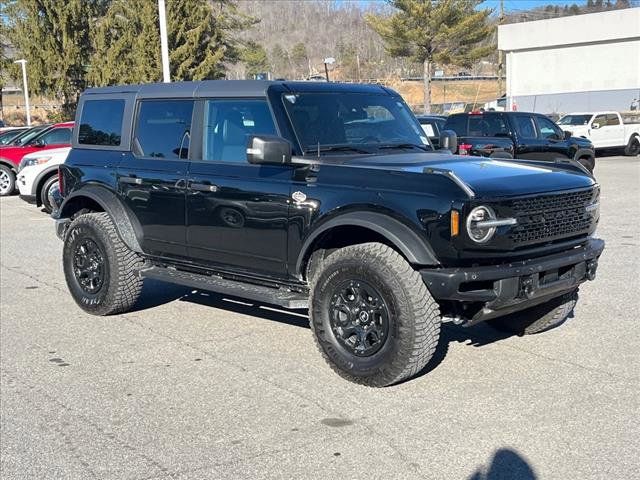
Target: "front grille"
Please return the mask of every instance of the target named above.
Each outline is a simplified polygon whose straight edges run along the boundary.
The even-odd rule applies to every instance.
[[[591,230],[593,223],[597,221],[597,215],[585,208],[598,200],[599,192],[598,187],[585,190],[511,200],[508,206],[518,222],[511,230],[509,236],[515,246],[552,241],[559,239],[574,237],[587,234]]]

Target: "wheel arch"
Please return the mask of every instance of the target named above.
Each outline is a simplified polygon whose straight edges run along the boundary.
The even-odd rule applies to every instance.
[[[325,245],[335,245],[329,239],[339,233],[344,234],[339,236],[341,240],[338,247],[373,241],[379,241],[386,244],[398,252],[410,263],[416,265],[435,265],[439,264],[436,256],[426,240],[408,226],[399,220],[383,213],[371,212],[350,212],[335,217],[325,222],[308,235],[303,244],[296,262],[296,274],[304,279],[308,263],[313,252]]]
[[[118,233],[128,248],[137,253],[143,253],[141,248],[142,230],[141,225],[135,217],[113,192],[102,186],[98,185],[86,185],[81,189],[72,193],[66,197],[60,208],[58,216],[59,219],[67,218],[71,218],[80,211],[87,208],[95,212],[98,207],[102,211],[107,213],[114,220]]]
[[[55,165],[44,170],[37,175],[32,185],[31,194],[36,196],[37,206],[41,206],[40,196],[42,187],[47,180],[53,176],[57,175],[58,169],[58,165]]]
[[[0,164],[5,166],[11,169],[14,174],[17,174],[17,168],[14,163],[13,163],[7,159],[2,157],[0,157]]]

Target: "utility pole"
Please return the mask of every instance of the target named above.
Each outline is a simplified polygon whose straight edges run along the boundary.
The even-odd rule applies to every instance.
[[[168,83],[170,82],[170,72],[168,46],[166,20],[166,15],[165,0],[158,0],[159,23],[160,27],[161,53],[163,77],[163,82]]]
[[[502,97],[504,90],[503,80],[504,68],[504,58],[502,50],[498,50],[498,98]],[[502,25],[504,18],[504,0],[500,0],[500,12],[498,25]]]
[[[21,64],[23,80],[23,90],[25,102],[26,116],[27,126],[31,126],[31,122],[30,107],[28,89],[27,80],[26,65],[27,61],[24,59],[20,59],[13,62]]]

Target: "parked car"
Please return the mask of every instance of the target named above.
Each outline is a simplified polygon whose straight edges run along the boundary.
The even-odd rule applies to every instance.
[[[633,117],[626,117],[615,111],[596,111],[598,112],[571,113],[564,116],[557,123],[564,128],[570,128],[573,135],[585,137],[591,141],[596,149],[623,149],[625,155],[635,156],[640,154],[640,123],[637,116]]]
[[[4,148],[22,145],[27,143],[33,138],[38,135],[45,130],[51,128],[51,124],[44,124],[46,125],[41,125],[29,127],[17,135],[13,139],[7,140],[5,144],[0,144],[0,152],[2,152]]]
[[[9,144],[11,142],[17,137],[28,130],[29,130],[29,127],[17,127],[19,128],[5,129],[0,133],[0,146]]]
[[[153,278],[290,308],[309,308],[311,328],[322,355],[336,372],[348,380],[371,386],[385,386],[421,372],[434,353],[443,321],[469,326],[485,320],[510,331],[533,334],[561,324],[572,311],[580,284],[594,278],[604,243],[593,235],[599,218],[599,186],[578,164],[550,164],[543,169],[525,162],[461,157],[436,151],[423,142],[424,133],[400,95],[382,86],[315,82],[207,81],[101,88],[88,90],[80,97],[72,150],[59,172],[62,201],[55,206],[56,232],[64,242],[62,258],[65,278],[72,297],[82,309],[96,316],[127,312],[140,296],[143,278]],[[443,134],[442,145],[453,141],[453,134]]]
[[[73,127],[73,122],[66,122],[57,124],[43,130],[17,145],[8,145],[0,148],[0,196],[12,195],[15,190],[16,174],[20,162],[25,155],[34,152],[70,146],[71,134]]]
[[[17,183],[20,193],[20,198],[39,207],[42,206],[46,212],[51,213],[52,209],[51,203],[49,199],[52,189],[57,188],[58,180],[58,166],[64,162],[70,150],[70,146],[65,148],[53,149],[35,152],[24,156],[20,163],[17,178]]]
[[[417,118],[421,125],[424,132],[427,136],[432,144],[436,149],[439,147],[439,138],[442,131],[443,127],[446,122],[446,117],[442,116],[430,115],[419,115],[415,118]]]
[[[588,139],[571,136],[570,132],[565,132],[545,115],[535,113],[517,112],[474,112],[467,114],[454,114],[449,116],[444,126],[445,130],[452,130],[457,134],[458,154],[510,159],[514,158],[548,162],[556,162],[560,160],[574,160],[583,165],[589,172],[593,172],[595,165],[595,149]]]

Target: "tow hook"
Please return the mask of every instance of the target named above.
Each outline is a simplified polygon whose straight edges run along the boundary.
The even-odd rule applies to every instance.
[[[596,277],[596,272],[598,264],[598,260],[594,259],[592,260],[587,261],[586,268],[586,275],[587,279],[591,281],[595,279]]]
[[[521,283],[521,290],[525,297],[529,299],[530,297],[531,299],[534,294],[535,289],[534,286],[534,281],[533,276],[527,276],[522,278]]]

